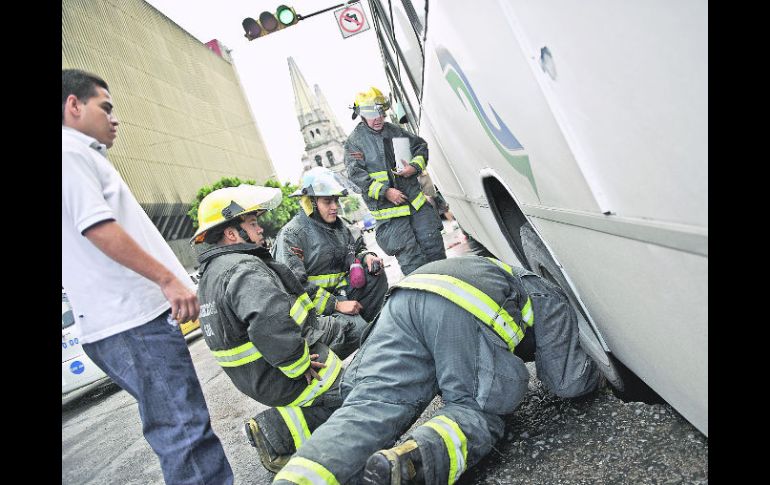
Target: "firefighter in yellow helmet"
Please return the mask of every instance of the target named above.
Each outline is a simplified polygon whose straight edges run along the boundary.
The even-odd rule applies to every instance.
[[[426,169],[428,161],[428,150],[426,141],[385,120],[385,112],[390,106],[389,101],[377,88],[373,87],[355,96],[353,117],[361,116],[362,120],[350,134],[345,144],[345,162],[349,179],[359,187],[368,208],[377,221],[376,232],[376,241],[386,254],[395,256],[405,276],[424,264],[446,258],[441,231],[443,227],[439,216],[422,191],[417,175]],[[408,145],[409,156],[395,156],[404,152],[393,149],[405,141]]]
[[[272,472],[278,470],[319,425],[341,404],[338,391],[343,360],[357,348],[359,335],[347,335],[337,322],[326,316],[318,316],[312,301],[290,269],[273,259],[263,244],[263,231],[258,222],[259,215],[278,206],[282,199],[281,189],[244,185],[215,190],[201,201],[198,212],[200,227],[192,239],[198,248],[199,273],[198,298],[201,304],[200,320],[204,338],[214,357],[238,389],[248,396],[271,408],[248,420],[244,428],[251,444],[256,447],[263,465]]]
[[[353,315],[360,314],[366,322],[371,321],[381,308],[388,285],[387,278],[382,268],[383,262],[375,253],[367,250],[362,237],[355,239],[344,221],[337,214],[340,207],[339,198],[346,196],[348,192],[337,179],[334,173],[325,167],[315,167],[303,174],[300,188],[292,196],[300,198],[301,211],[280,230],[271,252],[276,260],[289,266],[303,285],[314,304],[318,313],[323,315],[342,314]],[[357,274],[351,275],[351,265],[358,260],[362,266]]]

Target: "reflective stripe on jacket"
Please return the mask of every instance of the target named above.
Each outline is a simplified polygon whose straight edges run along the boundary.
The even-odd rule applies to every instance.
[[[534,325],[535,318],[530,300],[520,280],[521,269],[514,268],[498,260],[473,256],[436,261],[423,266],[393,286],[390,291],[400,288],[427,291],[441,296],[466,310],[492,329],[506,344],[512,353],[515,348],[524,337],[524,332],[527,327]],[[524,322],[523,327],[516,322],[517,318]]]
[[[286,265],[294,274],[303,286],[318,314],[328,315],[333,313],[337,302],[336,295],[341,287],[347,284],[346,278],[353,259],[358,257],[361,261],[368,252],[362,240],[356,242],[350,230],[340,218],[333,225],[321,222],[300,211],[279,232],[272,250],[273,255],[277,261]]]
[[[383,222],[391,218],[407,216],[421,207],[425,201],[417,175],[427,167],[428,151],[427,143],[422,139],[393,124],[386,122],[381,132],[375,132],[362,121],[350,134],[345,144],[345,162],[349,179],[359,187],[368,208],[376,220]],[[414,175],[408,178],[396,176],[391,172],[395,167],[395,159],[390,140],[397,137],[408,137],[413,158],[409,162],[418,172]],[[410,203],[396,206],[385,197],[385,193],[388,188],[395,188],[404,193]],[[351,152],[359,152],[363,154],[363,160],[357,160],[351,156]]]
[[[198,297],[202,307],[200,317],[203,336],[215,358],[241,392],[268,406],[287,406],[305,393],[308,387],[303,375],[310,366],[310,354],[319,353],[319,360],[333,362],[336,357],[324,344],[306,340],[306,336],[316,324],[316,313],[311,300],[289,269],[273,260],[267,251],[252,244],[240,244],[231,246],[213,247],[200,255],[201,277],[198,289]]]

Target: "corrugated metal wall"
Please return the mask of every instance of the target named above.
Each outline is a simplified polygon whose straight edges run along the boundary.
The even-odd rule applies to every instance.
[[[275,171],[245,98],[233,66],[143,0],[62,0],[62,68],[79,68],[101,75],[109,84],[119,122],[118,137],[108,156],[167,240],[192,236],[192,225],[184,216],[199,187],[210,184],[224,176],[255,180],[260,183],[275,175]]]

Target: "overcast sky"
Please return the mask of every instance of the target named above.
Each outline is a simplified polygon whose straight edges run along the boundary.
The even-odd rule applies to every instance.
[[[246,17],[257,18],[263,10],[275,12],[275,8],[282,3],[295,8],[298,14],[306,15],[339,4],[344,1],[292,0],[146,0],[152,5],[201,42],[207,42],[215,38],[230,49],[236,69],[273,163],[282,182],[297,183],[301,172],[301,157],[304,150],[304,144],[295,112],[294,99],[287,58],[292,55],[312,92],[314,84],[318,84],[344,131],[350,132],[360,119],[352,120],[350,107],[356,93],[373,85],[388,93],[388,88],[367,2],[362,2],[370,27],[368,31],[343,39],[332,10],[301,21],[296,25],[250,42],[245,37],[241,22]]]

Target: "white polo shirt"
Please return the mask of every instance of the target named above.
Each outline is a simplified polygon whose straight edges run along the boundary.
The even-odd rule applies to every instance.
[[[158,285],[109,258],[81,233],[97,222],[113,219],[146,251],[170,270],[194,292],[194,287],[187,273],[157,229],[143,210],[118,172],[106,158],[106,147],[95,139],[71,128],[62,127],[62,285],[69,298],[81,334],[80,341],[84,343],[93,342],[149,322],[170,307]]]

